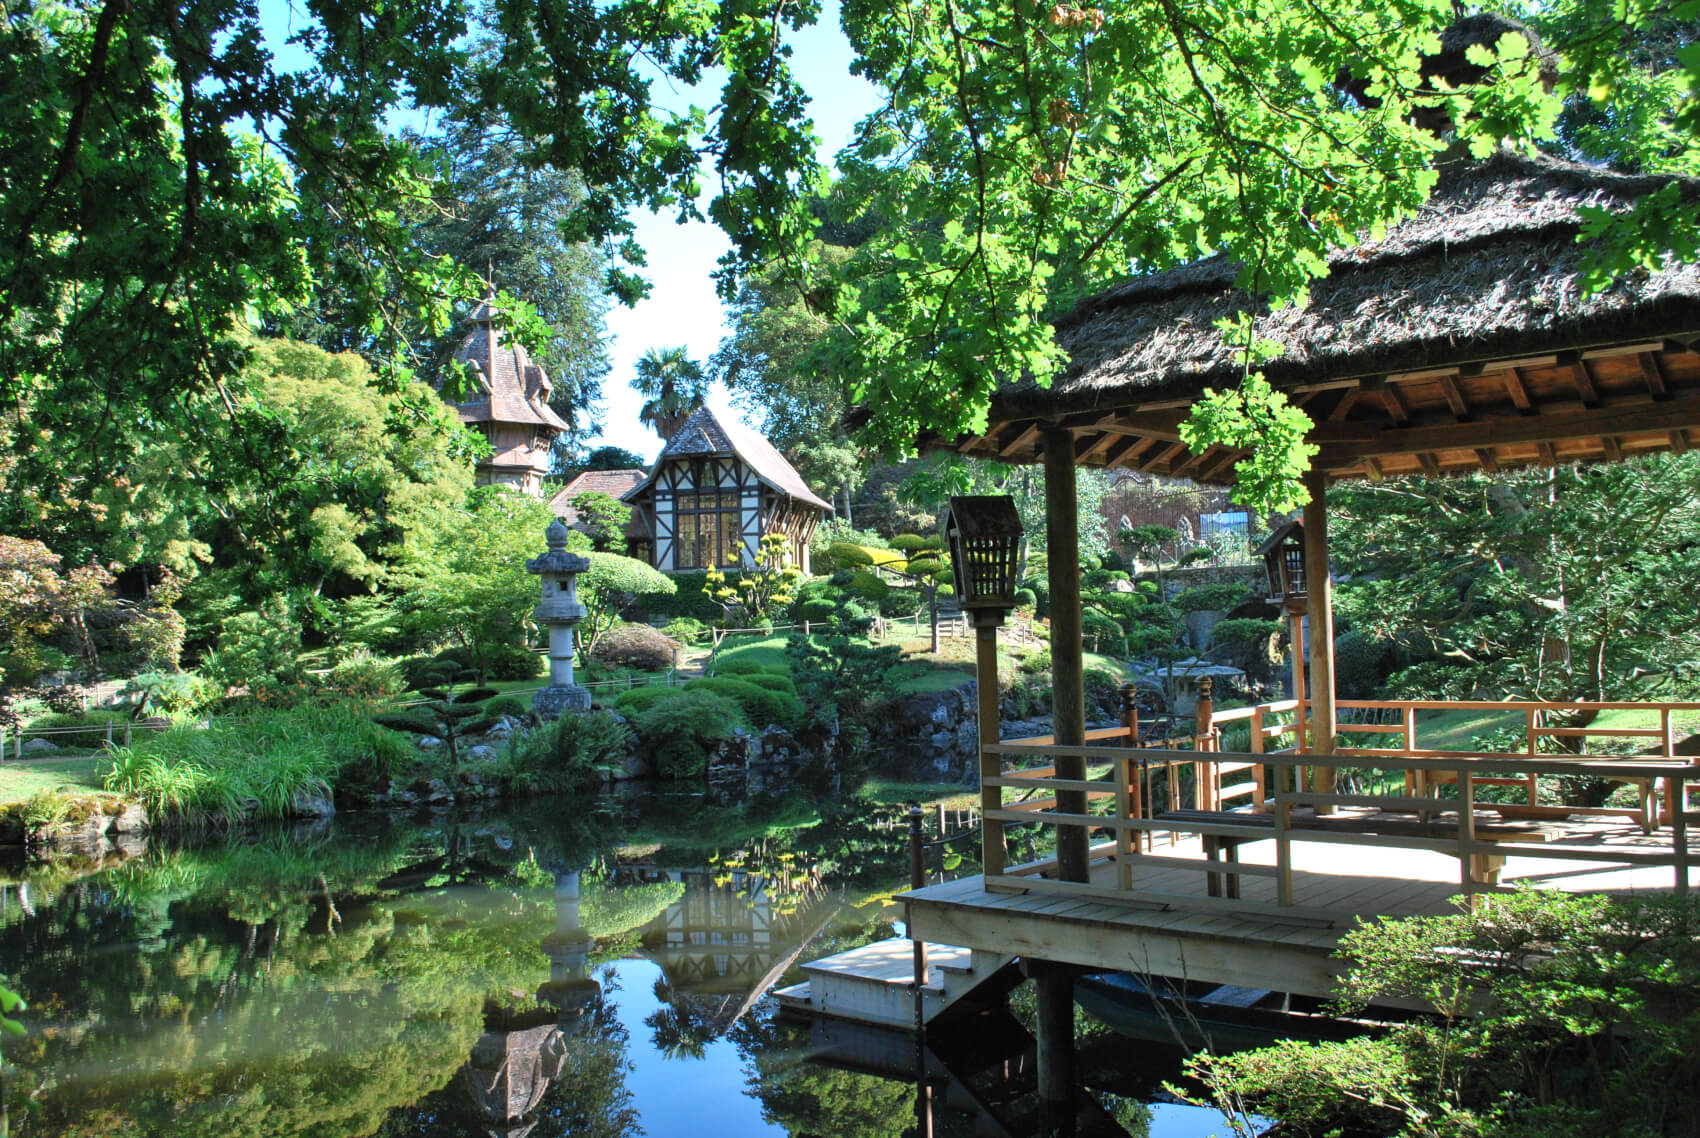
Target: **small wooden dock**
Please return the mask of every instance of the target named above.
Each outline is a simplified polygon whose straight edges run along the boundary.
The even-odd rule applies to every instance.
[[[1276,902],[1274,880],[1266,874],[1244,876],[1242,898],[1208,897],[1201,873],[1191,868],[1139,867],[1134,891],[1108,898],[1122,871],[1115,854],[1094,859],[1090,886],[1039,878],[1026,892],[988,891],[984,876],[969,877],[903,894],[910,933],[925,940],[1102,970],[1117,970],[1322,997],[1330,996],[1342,963],[1331,958],[1341,936],[1359,920],[1381,916],[1436,915],[1454,911],[1460,889],[1457,858],[1443,852],[1395,847],[1293,842],[1293,888],[1307,903],[1284,911]],[[1509,845],[1498,889],[1479,888],[1478,897],[1522,886],[1582,893],[1670,893],[1673,883],[1668,867],[1624,863],[1623,855],[1670,852],[1670,835],[1648,835],[1629,820],[1581,819],[1569,826],[1567,835],[1544,845],[1542,857],[1519,857]],[[1245,845],[1240,856],[1247,867],[1274,865],[1274,842]],[[1164,859],[1203,858],[1202,839],[1194,836],[1163,850]],[[1551,851],[1573,855],[1554,862]]]

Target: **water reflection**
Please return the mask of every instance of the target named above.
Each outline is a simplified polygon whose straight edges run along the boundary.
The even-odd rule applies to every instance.
[[[409,821],[344,817],[312,836],[276,831],[222,844],[159,846],[116,867],[0,867],[0,967],[30,999],[29,1036],[6,1044],[10,1073],[2,1100],[14,1135],[262,1136],[612,1138],[644,1135],[859,1134],[874,1138],[915,1133],[929,1116],[936,1134],[973,1131],[975,1101],[1023,1078],[1021,1065],[928,1068],[922,1086],[938,1108],[918,1118],[912,1044],[907,1066],[836,1062],[809,1029],[776,1020],[766,993],[801,978],[798,963],[889,934],[904,860],[889,820],[864,803],[829,807],[782,802],[717,811],[696,800],[622,803],[596,816],[548,810]]]

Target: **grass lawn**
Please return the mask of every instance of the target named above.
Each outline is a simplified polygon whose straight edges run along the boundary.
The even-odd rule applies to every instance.
[[[763,637],[730,637],[723,640],[716,658],[721,662],[736,660],[751,662],[765,669],[774,669],[788,674],[790,670],[785,650],[791,638],[788,634],[779,633]]]
[[[899,805],[915,803],[925,807],[944,806],[948,809],[959,809],[979,806],[979,790],[956,784],[899,781],[875,777],[864,783],[860,790],[861,794],[882,804]]]
[[[63,787],[76,792],[101,791],[101,777],[111,765],[105,757],[81,757],[29,760],[21,762],[9,762],[0,767],[0,805],[24,801],[39,793]]]

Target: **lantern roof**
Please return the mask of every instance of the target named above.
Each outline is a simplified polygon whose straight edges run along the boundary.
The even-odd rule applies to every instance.
[[[1278,548],[1292,536],[1302,534],[1303,528],[1302,518],[1291,518],[1275,529],[1256,550],[1256,556],[1265,557]]]

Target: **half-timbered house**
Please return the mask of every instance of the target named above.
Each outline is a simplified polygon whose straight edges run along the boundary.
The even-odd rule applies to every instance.
[[[822,515],[833,513],[832,506],[813,493],[789,462],[763,437],[737,423],[727,423],[706,406],[697,409],[664,447],[650,475],[623,496],[654,538],[654,566],[667,573],[753,563],[764,535],[780,532],[788,539],[792,563],[809,572],[809,540]]]
[[[496,326],[498,312],[493,297],[481,302],[471,317],[473,327],[452,358],[470,366],[480,387],[474,398],[455,405],[462,422],[487,438],[493,452],[477,465],[476,484],[506,486],[541,499],[544,474],[548,472],[552,440],[570,427],[548,406],[553,387],[543,368],[533,362],[524,346],[506,339]]]

